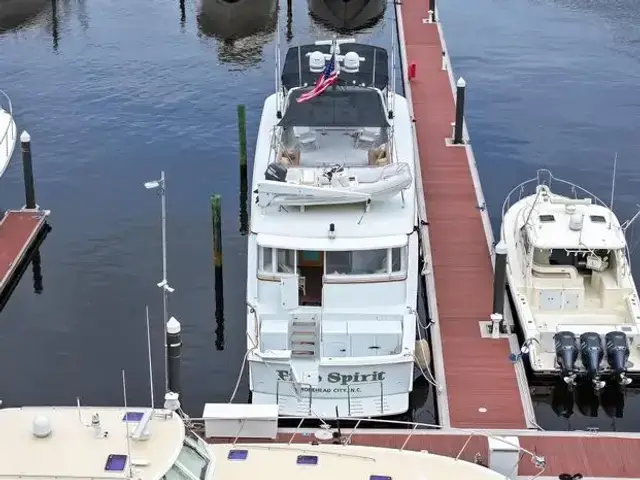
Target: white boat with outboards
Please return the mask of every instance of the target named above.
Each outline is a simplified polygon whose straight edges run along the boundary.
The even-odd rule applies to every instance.
[[[10,99],[4,91],[0,90],[0,178],[4,174],[9,164],[17,142],[17,129],[13,115],[12,105]]]
[[[569,385],[586,378],[598,390],[604,387],[606,378],[614,377],[620,385],[627,385],[631,380],[628,375],[640,373],[640,308],[637,291],[631,272],[625,230],[638,217],[621,224],[612,209],[590,192],[570,182],[556,178],[547,170],[539,170],[537,177],[514,187],[503,204],[501,239],[507,253],[507,283],[514,302],[525,341],[522,353],[527,353],[533,374],[560,374]]]
[[[413,380],[418,279],[418,247],[412,126],[406,99],[395,93],[394,82],[389,76],[388,53],[384,48],[336,39],[289,48],[275,92],[265,100],[256,146],[252,187],[253,197],[248,244],[247,295],[247,343],[252,403],[279,405],[281,415],[334,417],[370,417],[407,413]]]

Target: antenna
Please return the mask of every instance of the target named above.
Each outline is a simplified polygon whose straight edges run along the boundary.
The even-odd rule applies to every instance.
[[[133,478],[133,473],[131,463],[131,451],[129,431],[128,412],[127,400],[125,371],[123,368],[122,373],[123,399],[124,399],[125,421],[126,437],[127,455],[128,459],[127,461],[129,466],[128,473],[128,478]]]
[[[396,91],[395,86],[396,79],[395,70],[396,44],[396,39],[397,33],[396,28],[391,28],[391,34],[392,38],[391,39],[391,92],[389,92],[390,99],[391,101],[389,105],[390,110],[393,112],[395,105],[395,95]],[[394,9],[394,16],[397,16],[397,9]],[[397,18],[394,18],[394,25],[397,25]]]
[[[81,424],[88,428],[89,424],[84,422],[82,415],[81,408],[81,404],[80,399],[81,398],[77,397],[77,409],[79,421],[81,422]]]
[[[154,400],[154,393],[153,372],[152,359],[151,340],[150,331],[149,308],[147,304],[146,309],[146,320],[148,355],[149,377],[150,396],[151,408],[153,410],[155,405]]]
[[[611,229],[611,226],[613,218],[613,212],[614,196],[616,179],[617,163],[618,155],[616,151],[614,158],[613,168],[612,183],[611,190],[610,207],[610,216],[609,229]]]

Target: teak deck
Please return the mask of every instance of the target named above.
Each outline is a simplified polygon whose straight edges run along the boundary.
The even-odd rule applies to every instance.
[[[538,456],[544,457],[546,464],[541,476],[552,477],[565,473],[572,475],[579,473],[586,477],[605,477],[640,478],[640,456],[636,454],[640,448],[640,439],[603,436],[586,433],[584,437],[576,436],[548,436],[543,432],[538,432],[534,435],[519,436],[520,446]],[[417,451],[426,450],[430,453],[452,457],[456,457],[467,441],[469,441],[459,458],[472,462],[476,461],[486,466],[488,459],[488,438],[480,435],[469,438],[469,434],[457,433],[443,433],[435,431],[428,434],[416,434],[411,437],[403,449]],[[401,448],[407,438],[407,434],[394,433],[391,429],[389,433],[379,434],[355,433],[350,440],[350,444],[392,448]],[[540,474],[540,469],[534,463],[529,455],[522,455],[518,469],[518,475],[531,477]],[[291,443],[311,443],[316,438],[309,434],[296,433]],[[279,433],[274,442],[288,443],[292,438],[292,433]],[[238,443],[257,443],[272,442],[271,440],[238,438]],[[210,443],[233,442],[233,439],[209,439]],[[343,437],[348,437],[348,433],[343,432]]]
[[[37,240],[46,223],[47,211],[25,210],[9,210],[4,215],[0,221],[0,297],[4,293],[6,288],[12,281],[17,268],[24,259],[27,253]]]
[[[406,1],[396,8],[402,23],[407,65],[415,64],[416,77],[409,81],[420,156],[420,167],[425,198],[434,279],[450,422],[452,427],[526,428],[526,421],[522,400],[513,363],[509,360],[510,350],[508,339],[482,338],[479,321],[489,321],[492,307],[493,270],[466,146],[447,146],[447,139],[452,136],[452,123],[455,119],[455,103],[448,71],[442,68],[444,48],[439,23],[427,23],[427,1]]]

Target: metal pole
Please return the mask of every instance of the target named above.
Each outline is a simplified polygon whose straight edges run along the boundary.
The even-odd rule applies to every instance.
[[[464,112],[466,82],[461,76],[456,85],[456,102],[455,123],[453,143],[457,145],[463,144],[463,134]]]
[[[160,183],[161,205],[162,252],[162,267],[163,313],[164,337],[167,338],[168,308],[168,299],[167,264],[167,259],[166,220],[166,187],[165,172],[161,171]],[[169,386],[168,375],[168,359],[167,348],[165,348],[165,391],[168,391]]]

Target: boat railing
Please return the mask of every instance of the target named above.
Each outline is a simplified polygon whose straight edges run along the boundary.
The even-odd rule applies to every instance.
[[[9,145],[14,142],[6,141],[11,138],[16,138],[16,128],[15,121],[11,120],[13,117],[12,103],[8,95],[4,91],[0,89],[0,108],[9,114],[11,118],[5,130],[0,132],[0,145],[4,145],[5,151],[5,155],[9,156],[12,152],[13,145]]]
[[[501,436],[480,430],[461,429],[426,423],[395,420],[384,418],[364,418],[356,419],[348,417],[339,417],[329,420],[337,425],[356,422],[353,427],[340,429],[340,443],[344,445],[359,444],[357,437],[360,435],[365,436],[372,436],[371,430],[375,429],[378,435],[383,428],[390,436],[403,437],[401,446],[395,447],[400,451],[407,450],[411,440],[420,430],[440,430],[443,434],[456,435],[466,439],[459,450],[451,452],[447,455],[459,461],[469,447],[474,438],[493,439],[516,449],[520,452],[520,462],[526,455],[539,470],[532,480],[543,475],[547,465],[545,457],[529,450]],[[320,429],[328,430],[331,426],[322,418],[313,416],[302,418],[297,416],[279,415],[280,420],[300,420],[292,432],[280,432],[274,443],[286,443],[290,445],[297,439],[301,437],[307,440],[309,431],[303,424],[308,421],[319,420],[321,424]],[[202,430],[205,419],[186,418],[187,427],[197,430]],[[244,438],[242,433],[247,419],[240,419],[240,427],[232,443],[236,444]],[[269,444],[260,444],[260,446],[268,448]]]
[[[305,401],[308,401],[308,413],[301,419],[307,418],[310,416],[320,419],[313,411],[313,392],[315,387],[306,383],[300,383],[284,380],[278,380],[276,384],[276,402],[280,404],[281,384],[283,384],[300,399],[304,395]],[[365,385],[371,385],[375,388],[379,387],[379,393],[380,409],[379,414],[385,414],[384,409],[384,383],[381,381],[370,381],[366,382],[358,382],[357,386],[351,385],[342,386],[346,391],[347,397],[347,412],[349,420],[353,420],[352,413],[352,403],[359,398],[371,398],[371,396],[363,397],[353,397],[352,388],[358,388]],[[291,418],[301,418],[297,416],[291,416]]]
[[[609,208],[607,204],[594,194],[586,189],[566,180],[555,177],[548,169],[538,169],[536,177],[523,182],[512,189],[507,195],[502,206],[502,219],[511,206],[517,202],[528,196],[535,195],[539,186],[546,186],[555,194],[577,199],[582,198],[590,198],[593,203]]]

